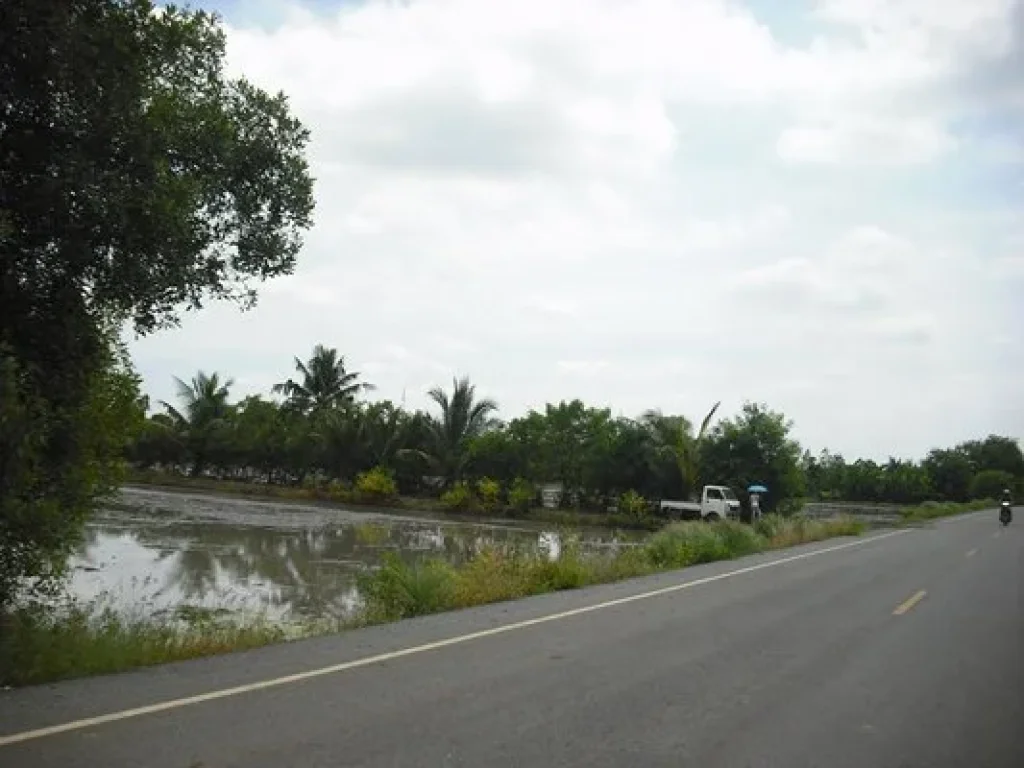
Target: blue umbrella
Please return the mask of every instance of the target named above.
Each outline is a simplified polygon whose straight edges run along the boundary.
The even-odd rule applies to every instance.
[[[748,487],[748,493],[756,493],[760,494],[769,492],[768,489],[764,485],[756,484]]]

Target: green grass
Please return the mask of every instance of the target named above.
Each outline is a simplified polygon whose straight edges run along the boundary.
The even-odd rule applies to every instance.
[[[0,685],[25,685],[117,671],[257,647],[297,637],[333,633],[350,628],[621,580],[835,537],[861,534],[865,525],[849,519],[814,521],[801,518],[766,517],[753,527],[730,521],[714,523],[686,522],[672,524],[636,546],[628,546],[615,555],[584,555],[571,543],[565,546],[557,559],[497,547],[486,549],[459,567],[438,559],[409,564],[389,552],[381,568],[363,575],[359,584],[366,603],[361,614],[346,622],[325,620],[289,630],[260,619],[240,624],[229,614],[184,607],[169,617],[128,619],[108,609],[73,606],[48,610],[29,608],[15,611],[0,621]],[[368,526],[363,534],[374,539],[380,533]]]
[[[904,521],[909,523],[924,521],[998,507],[998,502],[990,499],[962,503],[929,501],[918,505],[901,508],[900,514]]]
[[[583,557],[571,547],[553,561],[541,555],[523,555],[494,548],[483,551],[465,565],[457,566],[438,560],[410,566],[396,557],[389,557],[382,568],[363,577],[361,586],[366,602],[366,616],[370,622],[382,622],[614,581],[698,564],[731,559],[760,552],[839,536],[858,535],[865,529],[865,524],[846,518],[821,521],[767,517],[754,528],[732,521],[713,523],[687,522],[670,525],[643,543],[612,556]]]
[[[124,670],[257,647],[286,640],[284,628],[261,621],[240,625],[213,613],[186,611],[165,619],[144,618],[128,619],[109,610],[96,611],[88,607],[71,606],[58,609],[26,608],[17,610],[0,620],[0,685],[26,685],[68,678],[117,672]]]

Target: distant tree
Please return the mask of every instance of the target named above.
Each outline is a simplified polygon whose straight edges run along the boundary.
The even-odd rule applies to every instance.
[[[286,418],[278,404],[258,396],[250,396],[241,401],[235,408],[231,428],[229,452],[236,468],[250,470],[258,470],[268,482],[273,482],[276,474],[285,463],[288,436]]]
[[[901,504],[917,504],[931,497],[933,492],[927,470],[913,462],[890,458],[887,464],[882,468],[880,493],[882,501]]]
[[[930,484],[936,493],[941,499],[958,502],[966,501],[969,495],[974,472],[972,463],[964,451],[953,449],[933,449],[922,462],[922,466],[929,476]]]
[[[298,357],[294,361],[296,370],[300,375],[301,381],[290,379],[273,387],[273,392],[286,395],[288,405],[305,414],[348,405],[354,402],[359,392],[374,390],[373,385],[361,381],[359,372],[347,372],[344,357],[338,354],[338,350],[317,344],[308,362],[301,361]]]
[[[234,381],[230,379],[223,381],[217,372],[208,375],[201,371],[188,383],[175,377],[181,409],[162,400],[161,404],[173,421],[174,427],[184,440],[192,466],[191,474],[196,477],[207,468],[218,446],[223,448],[228,437],[226,432],[233,409],[229,401],[229,389]]]
[[[1014,438],[991,435],[985,439],[970,441],[961,444],[956,448],[965,455],[971,463],[975,472],[981,472],[987,470],[996,470],[1005,472],[1016,478],[1024,478],[1024,456],[1019,444]]]
[[[438,408],[440,413],[429,421],[425,446],[420,449],[407,449],[405,454],[414,453],[426,461],[430,470],[439,473],[449,483],[455,483],[461,480],[469,460],[472,440],[496,425],[492,416],[497,409],[497,404],[489,398],[477,399],[474,386],[467,377],[453,379],[453,387],[450,395],[439,387],[429,390],[428,395]]]
[[[702,448],[702,475],[709,483],[730,485],[742,493],[752,483],[764,484],[770,491],[762,501],[762,508],[769,511],[781,500],[800,496],[805,492],[804,477],[800,467],[801,449],[798,442],[791,437],[792,423],[782,413],[773,411],[761,404],[746,403],[738,416],[722,421],[711,431]]]
[[[872,460],[859,459],[846,467],[845,480],[843,491],[843,498],[852,501],[863,501],[878,502],[883,500],[883,483],[882,468]]]
[[[360,439],[364,445],[371,465],[375,467],[391,468],[394,464],[399,450],[412,440],[412,426],[409,414],[388,400],[368,404],[361,412]]]
[[[139,468],[146,469],[158,465],[164,468],[178,467],[187,461],[186,449],[181,436],[175,428],[173,421],[164,414],[157,414],[146,420],[135,440],[131,443],[127,452],[127,459]]]
[[[807,484],[807,490],[810,496],[820,499],[839,499],[844,498],[844,489],[846,485],[846,463],[842,455],[825,449],[816,457],[812,456],[809,452],[805,452],[801,461],[802,468]]]
[[[670,453],[677,465],[684,494],[691,498],[700,492],[702,460],[701,453],[709,426],[721,403],[717,401],[703,419],[695,436],[692,431],[692,424],[683,416],[663,416],[657,410],[647,411],[642,419],[657,436],[663,450]]]
[[[495,479],[508,489],[515,479],[526,474],[528,465],[528,455],[523,446],[508,427],[502,426],[486,431],[471,441],[468,460],[468,466],[473,475],[480,478],[489,477]]]

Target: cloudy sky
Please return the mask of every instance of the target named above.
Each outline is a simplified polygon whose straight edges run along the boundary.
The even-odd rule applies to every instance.
[[[237,394],[266,391],[319,341],[335,347],[387,397],[420,408],[428,388],[465,373],[510,416],[552,400],[576,397],[630,416],[652,407],[697,417],[719,398],[726,414],[755,399],[791,415],[804,445],[877,458],[920,455],[930,447],[995,432],[1024,437],[1024,4],[1006,0],[309,0],[198,0],[223,14],[229,29],[230,67],[266,88],[285,90],[311,131],[318,214],[294,276],[265,284],[258,309],[243,314],[230,305],[212,306],[170,331],[131,343],[135,361],[153,397],[173,396],[171,376],[216,370],[235,377]]]

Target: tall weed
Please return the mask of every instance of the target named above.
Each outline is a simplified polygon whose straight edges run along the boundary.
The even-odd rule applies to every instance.
[[[26,685],[82,676],[111,673],[129,669],[256,647],[285,640],[284,629],[259,620],[244,625],[214,614],[182,611],[164,618],[141,617],[133,620],[107,610],[97,611],[88,606],[72,605],[59,608],[33,606],[15,610],[0,619],[0,685]]]
[[[367,610],[373,620],[389,621],[443,611],[453,606],[455,575],[453,567],[443,561],[433,560],[411,564],[404,562],[394,552],[384,553],[382,566],[376,571],[361,576],[359,584]]]

